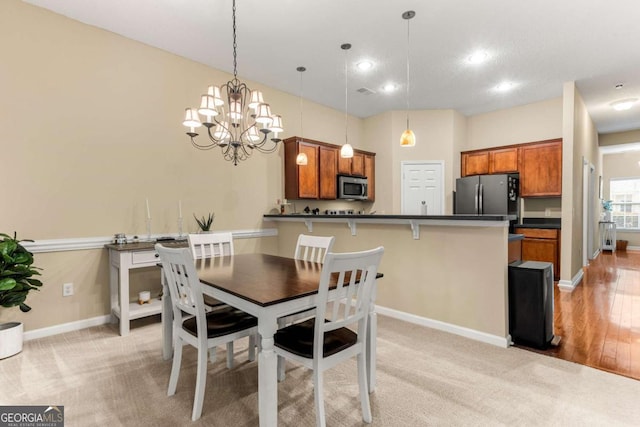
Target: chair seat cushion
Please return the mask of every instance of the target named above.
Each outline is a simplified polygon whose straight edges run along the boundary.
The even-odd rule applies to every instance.
[[[212,338],[240,331],[249,328],[257,326],[257,318],[234,307],[228,306],[211,312],[206,313],[207,325],[207,332],[208,338]],[[182,325],[183,329],[192,335],[197,336],[196,318],[193,317],[184,321]]]
[[[315,319],[314,317],[303,322],[294,324],[280,330],[275,334],[274,338],[276,346],[299,356],[307,358],[313,358]],[[357,343],[357,334],[348,328],[340,328],[335,330],[326,332],[324,337],[323,356],[327,357],[339,352]]]
[[[203,295],[205,305],[211,307],[215,307],[220,306],[226,304],[221,301],[217,300],[217,299],[207,295]]]

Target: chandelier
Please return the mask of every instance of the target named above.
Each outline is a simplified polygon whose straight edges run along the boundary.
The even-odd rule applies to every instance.
[[[190,129],[186,134],[190,137],[192,145],[198,149],[205,150],[220,147],[225,160],[233,161],[234,165],[249,158],[254,150],[264,153],[274,153],[278,148],[278,143],[282,140],[277,136],[283,129],[281,116],[272,114],[269,104],[265,103],[261,92],[252,90],[237,79],[236,6],[236,2],[233,0],[232,16],[233,20],[233,79],[221,86],[209,86],[206,94],[202,94],[200,108],[186,108],[183,125]],[[209,140],[202,143],[195,141],[199,134],[194,129],[202,126],[206,127]],[[274,137],[267,138],[272,132]]]

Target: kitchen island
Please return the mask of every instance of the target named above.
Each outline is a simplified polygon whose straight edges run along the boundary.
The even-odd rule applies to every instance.
[[[336,237],[334,251],[343,252],[369,249],[381,245],[386,248],[380,269],[386,275],[378,284],[376,312],[507,348],[510,341],[508,334],[508,300],[507,296],[509,221],[511,217],[504,215],[444,215],[440,216],[400,215],[324,215],[294,214],[290,215],[264,215],[263,222],[275,224],[278,230],[278,256],[293,256],[298,234],[331,235]]]

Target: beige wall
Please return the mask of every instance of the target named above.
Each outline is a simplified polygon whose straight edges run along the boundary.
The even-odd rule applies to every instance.
[[[610,154],[603,155],[603,196],[605,200],[610,199],[610,182],[611,178],[615,178],[632,177],[636,178],[640,177],[640,152],[634,150],[633,152]],[[640,233],[636,232],[622,232],[617,230],[617,240],[628,240],[630,246],[640,246]]]
[[[225,82],[232,76],[169,53],[66,18],[16,0],[0,1],[0,51],[3,55],[0,70],[0,146],[5,182],[2,189],[3,207],[0,211],[0,232],[18,231],[19,238],[44,239],[109,236],[115,233],[145,234],[145,198],[150,202],[153,234],[177,232],[178,203],[181,199],[186,231],[197,230],[191,213],[216,212],[215,230],[262,228],[262,214],[270,210],[283,195],[282,154],[257,154],[238,166],[223,160],[218,150],[200,151],[192,147],[181,123],[186,106],[195,106],[208,84]],[[15,309],[0,309],[0,320],[15,319],[25,322],[26,330],[108,314],[108,260],[104,250],[35,254],[36,265],[44,267],[42,291],[27,298],[34,310],[24,314]],[[341,144],[344,140],[344,113],[307,101],[304,114],[315,119],[304,121],[305,137]],[[250,87],[263,90],[275,113],[282,114],[286,130],[283,137],[299,134],[299,98],[246,81]],[[362,148],[362,120],[350,116],[349,141],[357,148]],[[62,286],[66,282],[74,282],[77,295],[62,299]],[[248,241],[242,244],[255,248],[263,243]],[[145,283],[157,283],[156,279],[146,278]]]
[[[562,134],[562,97],[548,100],[468,117],[467,142],[465,150],[479,149],[544,140],[559,138]]]
[[[632,143],[640,143],[640,130],[631,130],[633,131],[620,132],[605,134],[599,134],[599,146],[606,146],[623,144]]]
[[[386,248],[379,271],[385,275],[379,282],[376,304],[393,309],[500,337],[506,337],[508,333],[507,302],[507,227],[461,227],[421,226],[419,240],[413,240],[410,226],[357,223],[357,236],[352,236],[346,224],[314,222],[312,235],[336,235],[334,250],[338,252],[370,249],[382,245]],[[279,256],[289,256],[293,255],[298,234],[310,234],[303,223],[278,222]]]
[[[563,176],[561,254],[561,281],[570,281],[576,276],[583,265],[583,162],[594,165],[598,177],[601,173],[600,157],[598,150],[598,134],[574,82],[568,82],[564,84],[563,93],[564,104],[563,111]],[[598,216],[594,214],[594,222],[590,225],[596,237]]]

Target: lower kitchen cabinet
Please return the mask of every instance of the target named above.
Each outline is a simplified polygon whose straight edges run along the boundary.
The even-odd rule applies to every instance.
[[[548,229],[515,227],[515,234],[524,234],[524,239],[522,242],[522,250],[521,255],[523,261],[538,261],[549,262],[553,264],[553,268],[554,280],[559,280],[560,276],[560,229]]]

